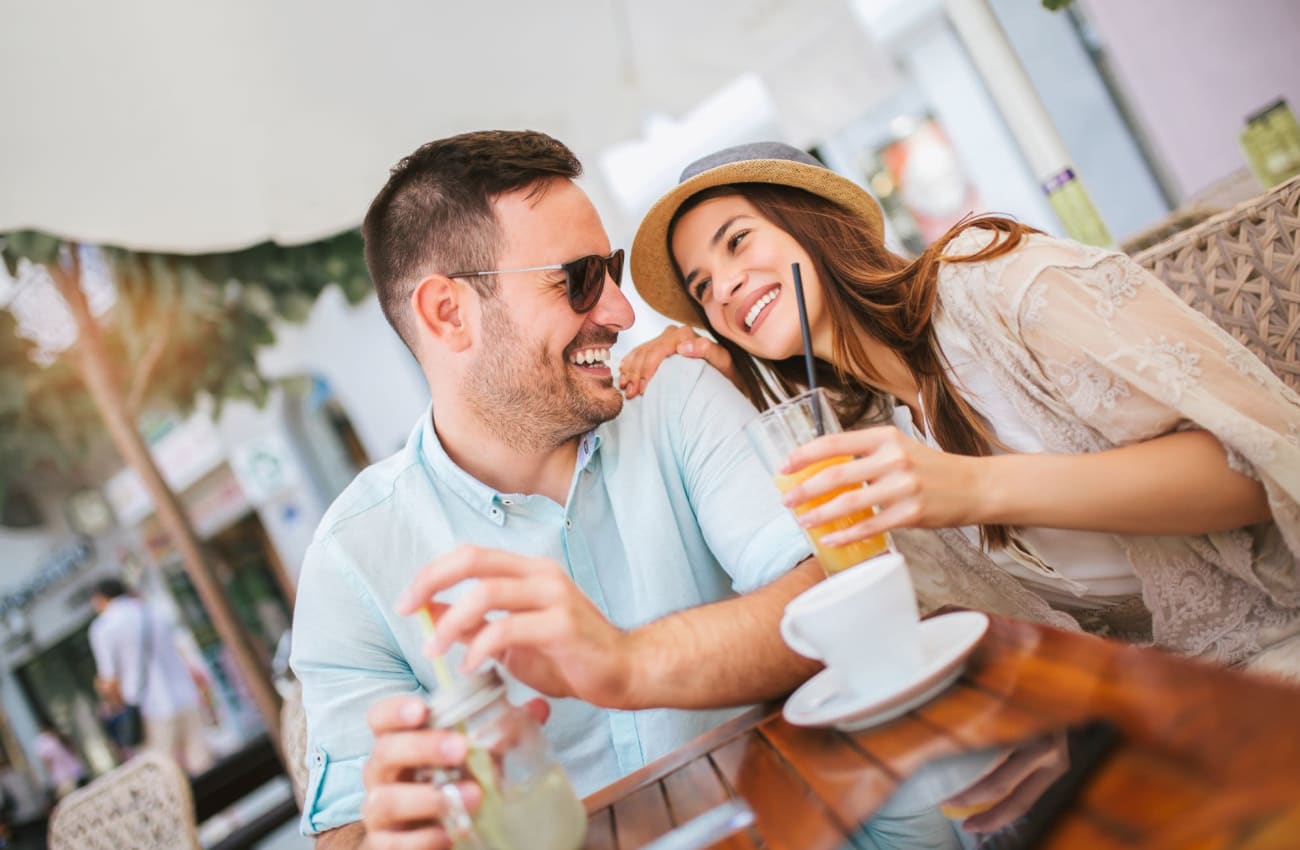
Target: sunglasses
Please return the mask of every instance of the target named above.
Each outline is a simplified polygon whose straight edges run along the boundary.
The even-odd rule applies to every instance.
[[[564,270],[566,277],[566,293],[571,308],[578,313],[586,313],[593,309],[600,299],[607,276],[620,286],[624,264],[624,249],[617,249],[607,256],[588,255],[560,264],[523,268],[465,272],[447,275],[452,278],[483,276],[516,273]]]

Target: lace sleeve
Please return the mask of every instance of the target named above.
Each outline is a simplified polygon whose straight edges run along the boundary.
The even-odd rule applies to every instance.
[[[1198,427],[1214,434],[1226,447],[1232,467],[1264,483],[1277,525],[1290,551],[1291,574],[1282,583],[1295,585],[1295,556],[1300,550],[1300,398],[1251,353],[1206,317],[1187,306],[1171,289],[1126,256],[1043,238],[1011,254],[992,294],[999,317],[1033,363],[1045,394],[1082,424],[1119,446],[1178,430]]]

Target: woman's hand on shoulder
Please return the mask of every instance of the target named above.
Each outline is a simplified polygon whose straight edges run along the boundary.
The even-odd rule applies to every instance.
[[[674,354],[704,360],[735,383],[736,379],[733,363],[727,351],[715,342],[699,335],[692,328],[685,326],[670,326],[657,337],[635,348],[621,359],[619,366],[619,385],[628,400],[643,394],[648,383],[664,360]]]
[[[900,527],[932,528],[957,527],[978,523],[980,502],[980,459],[937,451],[888,425],[824,436],[792,452],[781,474],[790,475],[816,462],[847,455],[853,459],[826,467],[785,493],[785,503],[792,508],[847,487],[851,488],[798,517],[806,529],[874,509],[876,514],[843,530],[821,537],[826,545],[844,545]]]

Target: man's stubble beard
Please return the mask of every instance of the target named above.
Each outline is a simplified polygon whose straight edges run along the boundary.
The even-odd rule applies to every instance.
[[[553,449],[617,416],[623,405],[622,395],[613,391],[600,398],[584,390],[566,360],[560,364],[547,350],[544,342],[531,343],[524,340],[519,328],[500,306],[487,299],[483,311],[483,338],[490,341],[478,359],[468,370],[463,390],[464,400],[493,438],[516,451],[531,452]]]

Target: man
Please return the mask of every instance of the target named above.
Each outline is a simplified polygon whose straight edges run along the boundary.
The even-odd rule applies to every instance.
[[[199,694],[189,667],[177,648],[173,626],[155,615],[144,602],[129,595],[122,581],[110,578],[100,581],[92,591],[91,604],[98,615],[89,628],[89,640],[97,670],[96,688],[111,706],[138,705],[145,725],[144,748],[159,750],[170,755],[192,776],[211,767],[212,757],[204,739],[199,706]]]
[[[327,847],[445,847],[441,797],[430,784],[408,781],[419,767],[463,761],[466,743],[456,735],[429,731],[423,695],[437,686],[418,623],[410,614],[438,593],[436,653],[462,642],[462,670],[495,658],[517,681],[555,699],[545,733],[583,795],[671,750],[734,713],[734,708],[787,692],[816,669],[784,648],[776,628],[785,603],[821,575],[807,543],[738,431],[755,412],[723,376],[695,361],[672,359],[645,397],[624,407],[607,364],[609,348],[634,317],[619,288],[623,253],[613,252],[594,206],[573,181],[582,169],[567,147],[533,132],[481,132],[428,143],[397,165],[363,223],[368,266],[386,317],[421,363],[433,405],[399,453],[363,472],[328,511],[305,558],[297,600],[292,664],[304,687],[312,773],[302,827]]]

